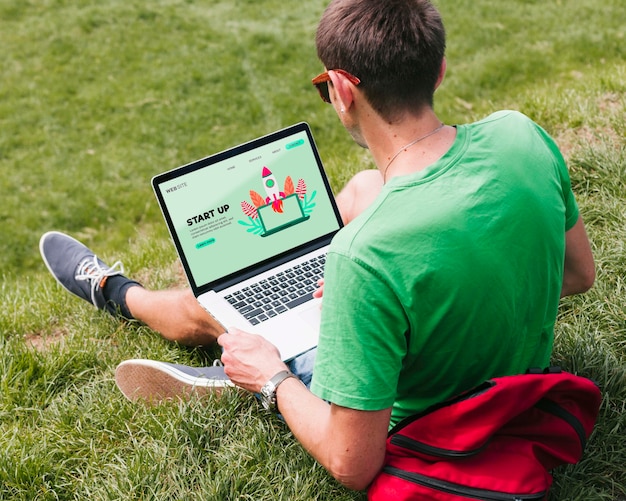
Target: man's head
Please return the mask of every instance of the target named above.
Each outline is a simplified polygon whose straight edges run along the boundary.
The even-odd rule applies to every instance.
[[[390,120],[404,112],[420,113],[424,106],[433,106],[433,96],[439,76],[445,52],[445,32],[440,14],[428,0],[332,0],[323,15],[318,27],[316,40],[318,56],[326,68],[344,70],[360,79],[359,88],[376,111],[382,116]]]

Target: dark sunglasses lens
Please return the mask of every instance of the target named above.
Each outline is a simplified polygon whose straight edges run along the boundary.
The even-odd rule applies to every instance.
[[[328,82],[323,82],[316,85],[320,95],[323,101],[327,103],[331,103],[330,98],[328,87]]]

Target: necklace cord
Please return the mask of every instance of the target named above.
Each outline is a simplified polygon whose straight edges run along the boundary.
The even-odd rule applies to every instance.
[[[393,162],[401,153],[417,143],[437,133],[446,125],[442,123],[434,129],[428,133],[410,142],[398,150],[392,157],[389,161],[383,172],[383,183],[386,183],[386,173],[390,166]]]

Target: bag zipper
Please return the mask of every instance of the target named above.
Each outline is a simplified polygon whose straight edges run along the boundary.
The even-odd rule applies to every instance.
[[[416,452],[438,457],[461,458],[470,457],[479,453],[488,445],[489,440],[478,448],[472,450],[462,451],[453,450],[440,448],[423,443],[411,438],[397,434],[391,437],[391,444]]]
[[[574,430],[578,436],[583,452],[586,446],[586,433],[580,420],[560,405],[549,399],[543,398],[534,405],[539,409],[560,418],[569,424]]]
[[[543,492],[532,494],[511,494],[488,490],[469,487],[441,480],[431,478],[417,473],[409,472],[393,467],[388,466],[383,468],[383,471],[388,474],[408,481],[419,485],[443,492],[460,496],[472,499],[477,499],[485,501],[528,501],[543,500],[548,492]]]

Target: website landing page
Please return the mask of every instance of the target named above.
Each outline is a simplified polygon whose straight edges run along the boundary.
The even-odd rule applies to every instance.
[[[209,283],[336,230],[339,226],[306,132],[302,132],[188,173],[160,185],[159,189],[174,227],[175,233],[197,287]]]

